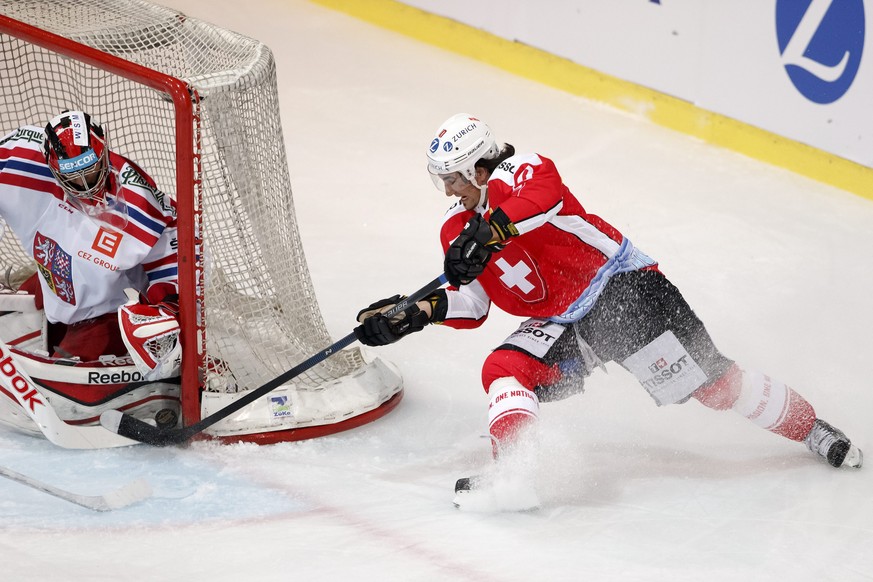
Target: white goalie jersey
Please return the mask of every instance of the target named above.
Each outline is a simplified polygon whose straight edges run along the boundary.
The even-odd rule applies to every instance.
[[[111,224],[88,215],[78,203],[67,199],[49,169],[43,152],[44,130],[35,126],[25,126],[5,136],[0,142],[0,215],[17,236],[28,254],[33,257],[39,272],[46,318],[51,322],[70,324],[113,312],[126,302],[125,288],[134,288],[160,300],[168,293],[177,293],[176,216],[174,203],[156,187],[154,181],[132,162],[117,154],[110,153],[110,177],[114,219]]]

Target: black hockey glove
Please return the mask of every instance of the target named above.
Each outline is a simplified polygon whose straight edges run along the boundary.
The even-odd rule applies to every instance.
[[[486,246],[493,236],[490,224],[482,216],[477,214],[465,226],[462,232],[451,244],[446,253],[444,265],[445,274],[450,284],[456,287],[470,283],[483,272],[491,257],[492,249]]]
[[[388,319],[384,314],[405,297],[400,295],[395,296],[375,302],[358,313],[357,320],[362,324],[355,328],[354,332],[358,340],[362,343],[369,346],[381,346],[390,344],[413,332],[421,331],[429,322],[427,314],[420,309],[416,304],[412,304],[403,311]]]

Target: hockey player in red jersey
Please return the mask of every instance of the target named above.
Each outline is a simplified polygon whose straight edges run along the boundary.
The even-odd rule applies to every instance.
[[[762,428],[803,444],[835,467],[861,467],[863,454],[843,433],[817,417],[812,406],[793,389],[767,375],[743,369],[717,349],[704,326],[678,291],[660,271],[657,263],[607,222],[587,212],[564,184],[552,160],[534,153],[517,154],[511,145],[498,146],[488,126],[475,117],[459,113],[442,124],[428,146],[428,170],[438,190],[458,199],[445,215],[440,234],[445,254],[444,269],[451,285],[389,320],[382,314],[399,300],[398,296],[377,302],[359,312],[359,340],[368,345],[386,345],[433,322],[460,329],[477,327],[485,321],[492,303],[508,313],[528,319],[486,358],[482,370],[483,387],[490,397],[489,430],[496,459],[519,444],[537,419],[540,402],[557,400],[581,391],[585,377],[605,362],[615,361],[632,373],[660,407],[693,399],[714,410],[732,410]],[[477,489],[477,479],[464,478],[456,486],[456,504],[462,505]]]
[[[37,307],[43,309],[49,325],[45,346],[52,356],[91,361],[107,355],[130,356],[146,380],[177,375],[181,356],[179,344],[176,236],[176,215],[174,202],[157,188],[154,181],[135,163],[111,151],[103,128],[82,111],[65,111],[48,122],[45,127],[24,126],[0,139],[0,214],[34,260],[37,272],[20,287],[36,296]]]

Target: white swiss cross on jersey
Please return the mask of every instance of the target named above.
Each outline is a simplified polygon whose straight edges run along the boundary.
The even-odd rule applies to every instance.
[[[544,282],[537,268],[536,263],[526,251],[518,252],[514,249],[508,248],[503,251],[493,255],[489,268],[493,270],[498,279],[506,289],[516,295],[524,302],[538,302],[544,299],[546,291]]]

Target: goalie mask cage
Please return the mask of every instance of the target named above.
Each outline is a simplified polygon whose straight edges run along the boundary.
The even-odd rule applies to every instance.
[[[221,408],[244,391],[257,388],[331,343],[317,303],[297,229],[279,113],[275,64],[271,52],[264,44],[163,7],[138,0],[0,0],[0,41],[3,57],[0,79],[4,105],[0,113],[2,135],[28,123],[40,126],[63,109],[86,110],[106,129],[110,148],[135,161],[177,202],[180,298],[183,353],[181,400],[182,422],[187,426]],[[244,440],[264,443],[320,436],[363,424],[391,410],[402,396],[402,381],[394,369],[377,358],[368,361],[357,347],[335,355],[206,431],[226,441]],[[7,279],[33,272],[32,262],[9,231],[0,239],[0,265]]]

